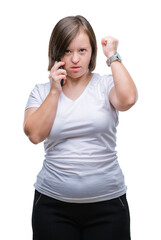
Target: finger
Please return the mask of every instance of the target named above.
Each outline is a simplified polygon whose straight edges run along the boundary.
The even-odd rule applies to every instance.
[[[66,79],[66,75],[62,75],[64,74],[60,75],[62,74],[55,76],[54,77],[51,75],[48,77],[50,81],[54,81],[57,82],[61,81],[61,79],[67,80]]]
[[[66,80],[67,79],[66,75],[62,75],[64,74],[60,75],[57,77],[58,81],[62,81],[60,80],[62,79]]]
[[[107,43],[107,41],[104,37],[101,41],[102,46],[103,45],[106,45]]]
[[[66,70],[65,69],[61,69],[59,68],[56,73],[58,75],[60,75],[61,74],[66,76],[67,74]]]
[[[62,65],[62,67],[66,64],[63,62],[58,62],[56,61],[52,67],[50,71],[53,72],[60,68]]]
[[[59,68],[64,66],[65,64],[65,62],[58,61],[60,62],[56,62],[56,66],[59,70]]]

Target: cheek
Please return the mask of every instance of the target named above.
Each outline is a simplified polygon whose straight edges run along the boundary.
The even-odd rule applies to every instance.
[[[89,58],[87,64],[87,68],[89,68],[90,63],[91,59],[92,58]]]
[[[89,66],[91,58],[91,55],[90,55],[86,57],[84,61],[84,64],[87,68]]]
[[[90,63],[92,56],[92,51],[89,55],[88,62]]]

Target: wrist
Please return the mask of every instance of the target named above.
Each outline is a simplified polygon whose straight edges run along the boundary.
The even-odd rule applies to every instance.
[[[49,93],[51,96],[59,96],[61,94],[61,90],[59,89],[51,89]]]
[[[112,62],[117,61],[122,62],[121,56],[116,52],[109,58],[108,58],[106,62],[109,67],[110,67]]]
[[[113,52],[108,52],[107,57],[106,55],[107,59],[108,59],[113,56],[116,52],[117,51],[111,51]]]

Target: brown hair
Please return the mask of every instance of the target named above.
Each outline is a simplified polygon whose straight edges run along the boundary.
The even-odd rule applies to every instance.
[[[69,16],[62,19],[56,24],[53,30],[50,38],[49,45],[48,53],[49,61],[48,70],[50,71],[55,62],[56,61],[63,56],[64,56],[66,50],[73,39],[81,29],[85,31],[89,38],[92,50],[91,59],[89,65],[89,71],[92,72],[95,68],[96,64],[97,48],[97,44],[95,34],[90,24],[83,16],[78,15],[76,16]]]

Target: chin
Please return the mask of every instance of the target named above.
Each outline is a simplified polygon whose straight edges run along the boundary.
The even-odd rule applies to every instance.
[[[77,71],[79,72],[74,72],[70,73],[72,72],[67,73],[67,74],[69,77],[75,79],[73,78],[77,79],[75,78],[80,78],[89,73],[87,72],[89,71],[81,72]]]

